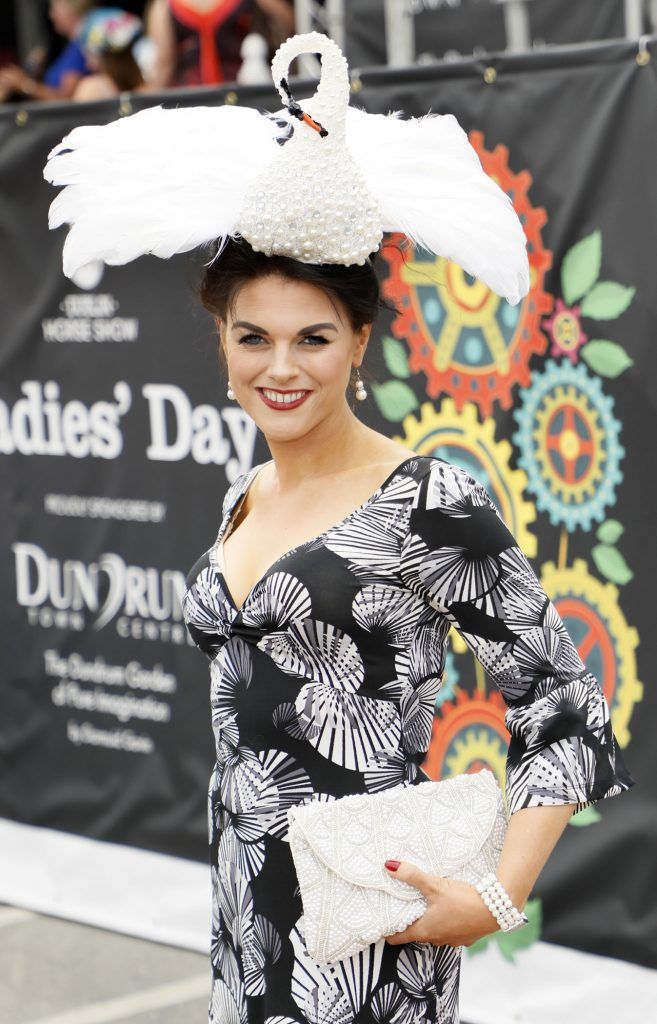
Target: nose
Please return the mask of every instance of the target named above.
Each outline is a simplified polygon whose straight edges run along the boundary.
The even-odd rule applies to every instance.
[[[280,384],[285,383],[293,379],[297,376],[299,371],[295,361],[293,349],[288,344],[274,344],[272,352],[271,362],[268,368],[268,374],[272,380]]]

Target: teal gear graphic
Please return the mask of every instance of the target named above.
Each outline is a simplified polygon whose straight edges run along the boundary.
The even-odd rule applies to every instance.
[[[542,371],[534,372],[530,387],[520,392],[520,405],[514,412],[518,427],[512,439],[519,451],[518,465],[524,469],[528,478],[527,489],[535,496],[538,509],[547,513],[553,525],[563,524],[570,533],[578,527],[589,529],[592,523],[602,521],[607,507],[614,504],[616,486],[624,479],[619,465],[626,451],[619,441],[620,424],[613,414],[613,399],[603,393],[600,380],[591,376],[585,366],[547,360]]]

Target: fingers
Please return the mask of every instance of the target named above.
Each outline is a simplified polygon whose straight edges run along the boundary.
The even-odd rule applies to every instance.
[[[414,922],[403,930],[385,937],[387,942],[392,945],[399,945],[411,942],[430,942],[432,941],[425,928],[422,924],[422,917],[418,921]]]
[[[390,875],[417,888],[423,895],[427,896],[431,894],[434,895],[439,891],[440,885],[440,878],[428,874],[415,864],[405,861],[388,860],[384,863]],[[390,866],[398,864],[396,869]]]

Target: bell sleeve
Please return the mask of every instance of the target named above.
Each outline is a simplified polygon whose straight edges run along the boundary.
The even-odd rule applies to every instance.
[[[509,814],[528,806],[576,804],[575,814],[600,799],[620,794],[635,784],[624,762],[610,722],[610,710],[599,682],[583,663],[559,615],[484,487],[464,470],[438,459],[420,482],[410,510],[408,532],[403,542],[401,567],[404,583],[455,627],[501,693],[507,707],[504,720],[510,736],[506,765],[506,801]]]

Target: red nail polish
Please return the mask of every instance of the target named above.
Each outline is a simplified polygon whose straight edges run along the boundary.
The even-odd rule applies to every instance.
[[[401,862],[398,860],[391,859],[385,861],[385,867],[393,871],[397,870]]]

